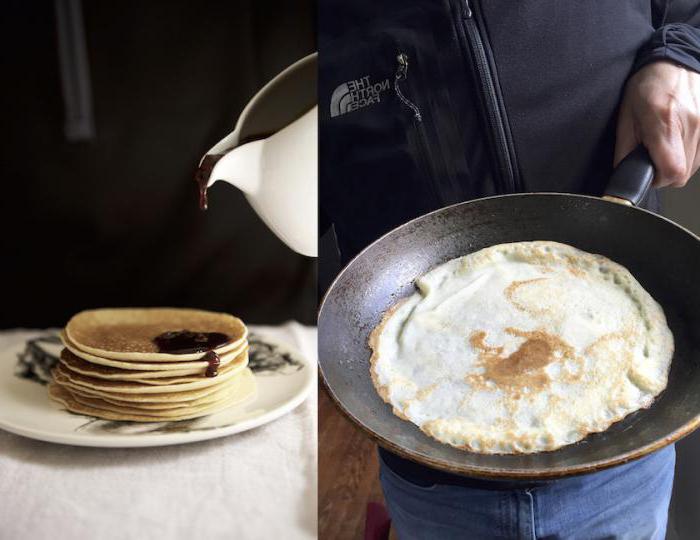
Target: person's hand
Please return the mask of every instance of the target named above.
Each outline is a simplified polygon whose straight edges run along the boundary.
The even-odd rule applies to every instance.
[[[683,187],[700,166],[700,74],[668,62],[654,62],[641,69],[628,80],[621,105],[618,120],[614,165],[618,163],[641,142],[647,148],[656,170],[654,187],[674,186]]]

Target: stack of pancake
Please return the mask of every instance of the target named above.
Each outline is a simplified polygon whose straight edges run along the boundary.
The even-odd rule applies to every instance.
[[[247,329],[242,321],[230,315],[196,310],[168,308],[144,308],[140,309],[102,309],[81,312],[70,320],[61,335],[64,346],[49,386],[49,395],[72,412],[112,420],[151,422],[190,419],[210,414],[246,400],[256,393],[255,378],[248,367]]]

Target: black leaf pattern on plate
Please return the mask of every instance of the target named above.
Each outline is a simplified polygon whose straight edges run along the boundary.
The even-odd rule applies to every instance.
[[[303,363],[292,355],[289,351],[285,351],[280,345],[265,340],[256,334],[250,334],[248,338],[250,347],[249,352],[249,363],[248,367],[256,374],[269,373],[282,373],[284,374],[296,372],[303,368]]]
[[[15,376],[45,385],[51,380],[51,371],[58,361],[57,351],[56,349],[62,345],[58,336],[52,334],[34,338],[27,341],[24,350],[18,354],[18,361],[15,371]]]

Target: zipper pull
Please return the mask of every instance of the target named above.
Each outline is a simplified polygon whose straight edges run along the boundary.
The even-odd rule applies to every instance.
[[[468,0],[464,0],[464,8],[465,8],[464,12],[465,18],[472,18],[472,11],[470,5],[470,1]]]
[[[406,79],[407,75],[408,63],[408,56],[402,52],[397,55],[398,68],[395,76],[397,80],[402,80]]]

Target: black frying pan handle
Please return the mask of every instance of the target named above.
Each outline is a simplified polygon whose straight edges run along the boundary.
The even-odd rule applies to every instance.
[[[650,188],[654,177],[655,171],[653,163],[646,148],[640,144],[619,163],[612,173],[606,189],[604,195],[614,197],[628,201],[636,206],[643,200]]]

